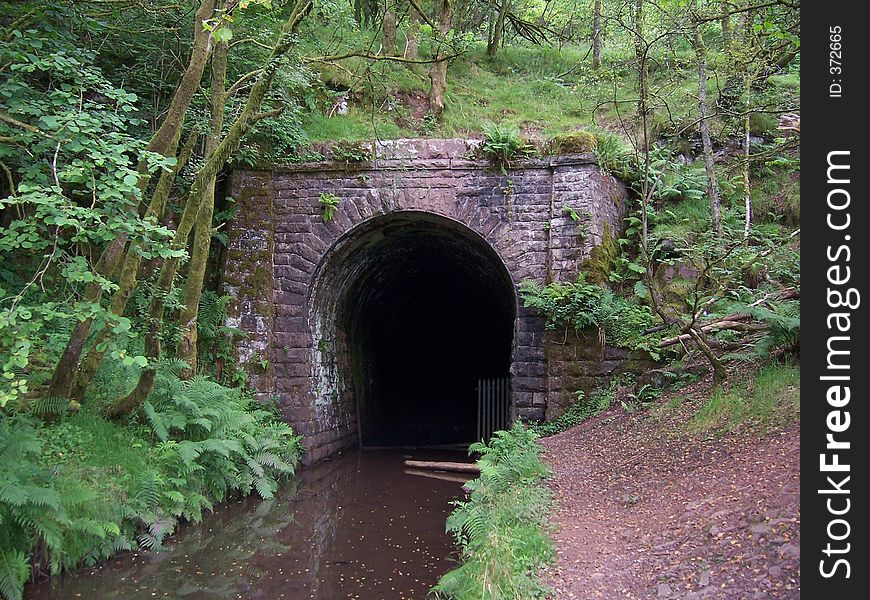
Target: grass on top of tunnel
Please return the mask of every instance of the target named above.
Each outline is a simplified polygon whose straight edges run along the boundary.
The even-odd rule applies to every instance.
[[[479,137],[489,122],[518,128],[530,138],[539,139],[592,127],[619,128],[619,121],[633,118],[631,109],[613,100],[635,97],[631,50],[605,47],[601,69],[592,69],[588,45],[568,45],[558,48],[543,46],[510,46],[501,48],[494,57],[486,55],[485,43],[473,43],[462,57],[450,63],[447,78],[446,107],[440,123],[423,116],[429,83],[426,65],[385,64],[366,67],[363,61],[350,60],[343,70],[325,66],[318,67],[320,75],[330,88],[350,89],[350,103],[347,114],[327,116],[320,112],[308,113],[302,120],[309,141],[387,139],[403,137]],[[692,104],[686,101],[696,86],[689,53],[683,51],[668,59],[668,66],[650,73],[658,97],[668,101],[669,109],[662,112],[679,122],[692,111]],[[711,93],[715,93],[715,82],[711,82]]]

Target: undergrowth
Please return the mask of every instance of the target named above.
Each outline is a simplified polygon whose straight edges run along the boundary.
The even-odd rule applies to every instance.
[[[635,380],[634,376],[629,373],[622,373],[610,378],[607,384],[596,388],[588,397],[581,389],[575,392],[576,400],[567,406],[564,412],[553,420],[531,423],[528,427],[541,437],[548,437],[570,429],[600,414],[610,408],[617,398],[617,390],[622,387],[633,387]],[[649,385],[644,385],[624,399],[619,399],[625,412],[632,412],[645,403],[659,396],[662,391]]]
[[[642,333],[655,324],[656,320],[649,308],[616,294],[599,285],[587,283],[582,272],[575,282],[553,282],[543,286],[529,280],[521,282],[520,293],[525,307],[535,309],[545,318],[547,329],[554,329],[558,327],[572,329],[577,332],[590,328],[597,328],[603,343],[630,349],[647,351],[654,359],[660,358],[656,340]]]
[[[136,548],[158,548],[181,520],[198,522],[215,503],[255,492],[263,498],[272,498],[280,481],[294,474],[301,453],[300,438],[273,414],[262,408],[242,389],[225,387],[201,375],[185,382],[177,376],[186,365],[178,360],[163,363],[155,390],[145,408],[145,422],[118,423],[106,420],[95,408],[87,405],[80,413],[58,415],[48,424],[26,413],[0,417],[0,598],[20,600],[25,582],[31,575],[52,574],[84,564],[89,566],[120,551]]]
[[[698,433],[705,433],[713,435],[722,435],[740,428],[758,428],[763,430],[770,429],[792,422],[799,417],[800,407],[800,370],[798,365],[790,363],[771,363],[762,367],[751,376],[737,381],[729,388],[717,388],[700,409],[686,424],[687,431]]]
[[[542,481],[549,475],[540,457],[541,448],[536,441],[538,435],[517,421],[509,431],[497,431],[488,444],[476,443],[470,447],[470,453],[479,453],[480,477],[467,484],[472,489],[469,500],[453,502],[456,507],[447,520],[447,530],[453,534],[461,551],[462,564],[442,577],[433,590],[436,597],[460,600],[526,600],[545,596],[547,591],[539,579],[540,570],[555,559],[554,544],[549,535],[547,518],[551,505],[551,494]]]

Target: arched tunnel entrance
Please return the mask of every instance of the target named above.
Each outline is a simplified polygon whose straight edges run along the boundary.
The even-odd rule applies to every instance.
[[[495,250],[475,232],[450,219],[423,212],[400,212],[371,219],[351,230],[335,244],[318,267],[307,306],[314,344],[315,405],[337,401],[355,412],[362,446],[447,444],[475,440],[477,423],[477,383],[480,378],[509,377],[517,298],[509,273]]]

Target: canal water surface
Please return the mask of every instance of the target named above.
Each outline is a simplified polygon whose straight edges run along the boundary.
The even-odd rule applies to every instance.
[[[442,574],[457,565],[452,538],[444,530],[452,499],[463,497],[462,482],[407,473],[402,462],[407,458],[427,460],[463,460],[457,453],[393,451],[352,452],[301,471],[297,480],[284,486],[271,501],[250,498],[218,508],[199,525],[185,526],[167,542],[166,551],[128,553],[100,565],[29,585],[24,598],[35,600],[83,598],[87,600],[177,598],[188,600],[234,599],[305,599],[334,600],[348,598],[379,600],[411,598],[422,599]]]

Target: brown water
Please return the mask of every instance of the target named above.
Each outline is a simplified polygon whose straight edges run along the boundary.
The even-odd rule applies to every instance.
[[[91,569],[85,569],[29,585],[24,598],[35,600],[83,598],[87,600],[177,598],[188,600],[234,599],[310,599],[329,600],[344,598],[379,600],[424,597],[440,576],[455,565],[452,538],[444,532],[445,520],[451,508],[450,500],[462,496],[461,483],[405,473],[403,459],[462,460],[457,454],[391,451],[350,453],[300,472],[298,479],[282,488],[272,501],[250,498],[220,508],[198,525],[186,526],[168,541],[166,551],[128,553]]]

